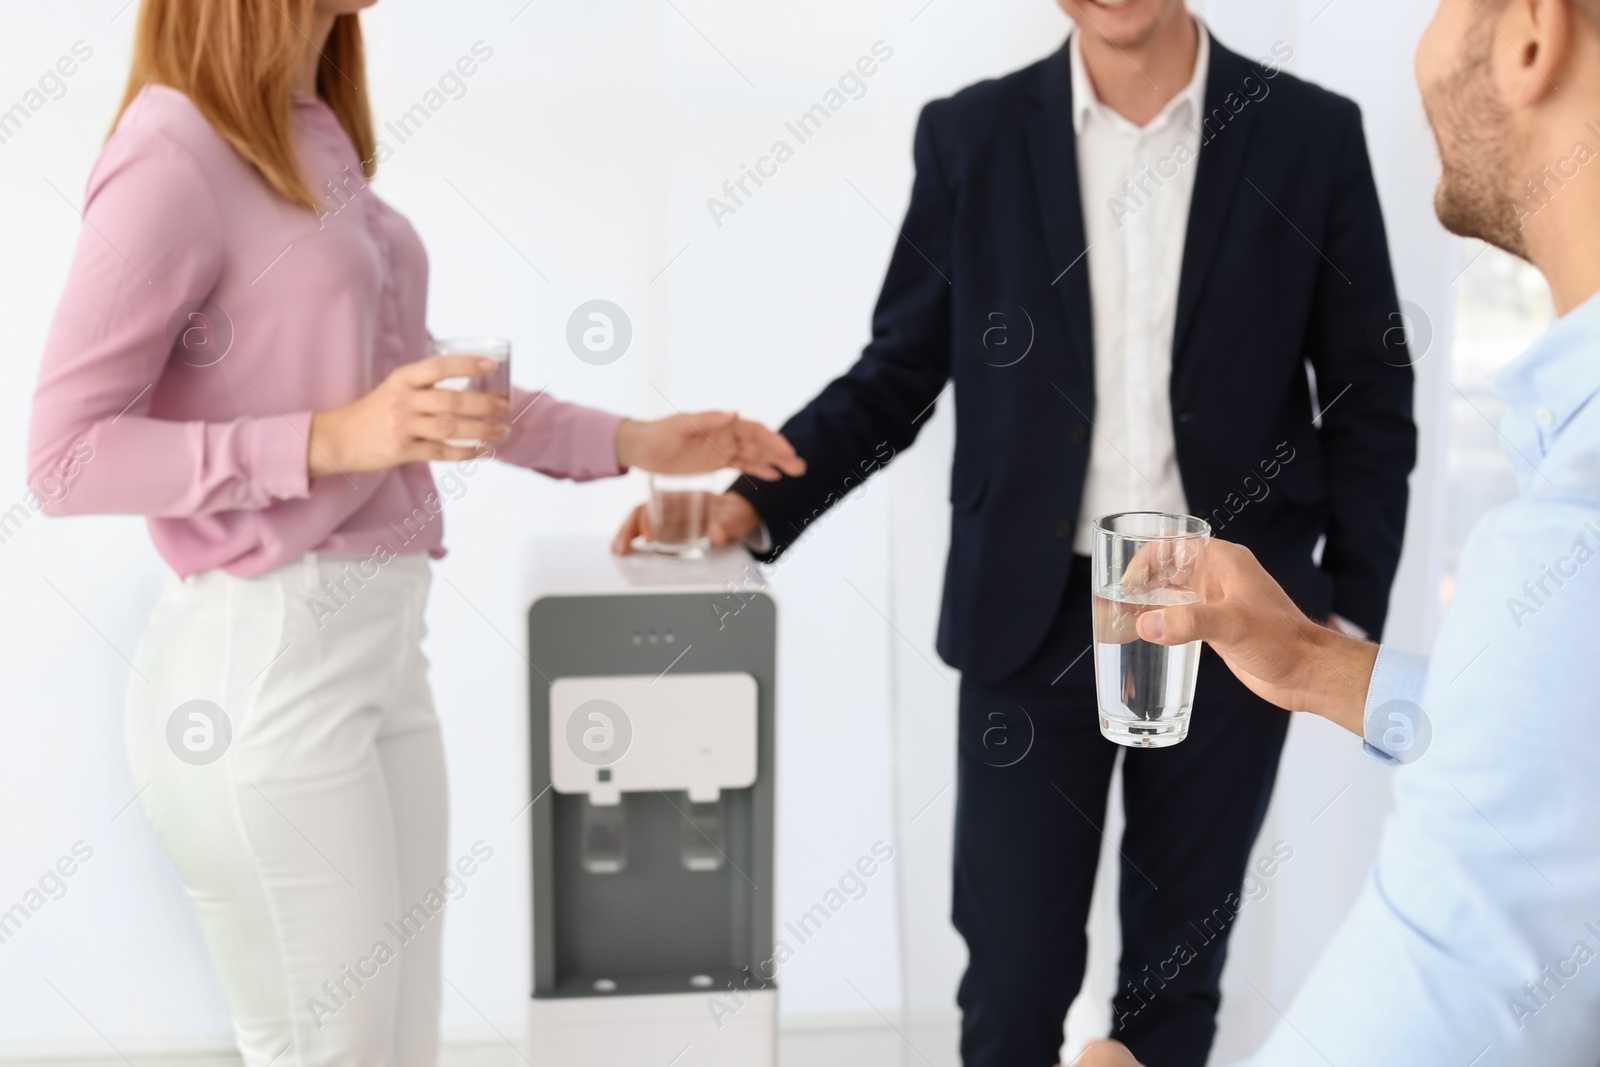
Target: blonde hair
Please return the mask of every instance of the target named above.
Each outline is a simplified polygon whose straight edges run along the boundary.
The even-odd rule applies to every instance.
[[[308,48],[315,0],[142,0],[127,88],[117,118],[147,84],[161,84],[184,93],[224,139],[282,196],[315,212],[318,204],[305,182],[291,136],[292,91],[296,73]],[[321,55],[316,78],[316,94],[329,105],[356,149],[366,179],[375,174],[375,140],[366,83],[363,43],[357,14],[338,15]]]

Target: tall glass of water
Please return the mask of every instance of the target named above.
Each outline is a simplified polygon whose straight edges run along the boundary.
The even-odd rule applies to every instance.
[[[1203,579],[1211,528],[1205,521],[1191,516],[1146,512],[1129,512],[1100,517],[1093,522],[1093,633],[1100,728],[1105,737],[1124,746],[1154,748],[1176,745],[1187,736],[1200,656],[1200,641],[1169,647],[1148,643],[1137,635],[1137,618],[1150,609],[1203,602]]]
[[[437,383],[435,388],[492,393],[510,401],[511,397],[511,383],[510,366],[511,344],[509,339],[498,337],[463,337],[433,340],[428,347],[428,356],[475,356],[489,358],[496,363],[495,369],[483,375],[446,379]],[[474,447],[487,442],[465,439],[447,439],[445,443],[454,447]]]

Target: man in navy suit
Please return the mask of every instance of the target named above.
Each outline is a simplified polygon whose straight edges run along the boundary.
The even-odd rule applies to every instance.
[[[1041,1067],[1056,1063],[1066,1011],[1083,981],[1086,923],[1116,747],[1099,736],[1092,661],[1088,523],[1117,510],[1183,511],[1208,518],[1215,533],[1249,546],[1306,613],[1352,632],[1379,635],[1399,555],[1415,444],[1410,360],[1357,106],[1279,70],[1287,49],[1258,64],[1228,51],[1176,0],[1059,0],[1078,27],[1061,51],[1028,68],[927,105],[917,126],[912,197],[861,358],[782,428],[809,466],[804,476],[758,486],[742,481],[715,506],[715,538],[749,543],[768,561],[801,539],[809,523],[914,440],[939,395],[953,381],[958,410],[951,488],[952,530],[937,648],[961,674],[953,918],[971,954],[959,991],[968,1067]],[[1112,1032],[1150,1067],[1202,1067],[1214,1036],[1222,965],[1250,854],[1272,790],[1286,725],[1205,650],[1189,738],[1174,748],[1126,751],[1120,897],[1123,945]],[[622,550],[643,521],[637,513],[618,536]]]

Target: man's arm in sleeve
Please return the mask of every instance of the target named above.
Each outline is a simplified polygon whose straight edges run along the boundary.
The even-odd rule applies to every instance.
[[[1553,494],[1492,512],[1472,535],[1461,562],[1456,596],[1432,656],[1426,686],[1411,706],[1403,684],[1390,691],[1402,718],[1425,710],[1429,728],[1411,735],[1404,721],[1389,726],[1390,741],[1408,740],[1411,759],[1393,774],[1394,808],[1384,825],[1376,867],[1351,912],[1292,1004],[1277,1003],[1285,1018],[1250,1067],[1324,1067],[1328,1063],[1384,1067],[1442,1064],[1483,1067],[1593,1067],[1600,1058],[1600,856],[1593,843],[1600,804],[1600,743],[1593,728],[1600,661],[1591,651],[1600,623],[1600,563],[1574,564],[1591,557],[1600,511],[1593,500]],[[1547,565],[1563,574],[1563,584],[1530,615],[1507,611],[1506,594]],[[1371,683],[1377,690],[1386,666],[1380,658]]]
[[[916,174],[909,206],[874,314],[872,338],[859,360],[784,425],[781,431],[807,463],[806,474],[771,483],[736,482],[732,490],[747,499],[758,513],[770,541],[755,545],[762,560],[774,560],[798,539],[810,523],[913,442],[950,375],[951,199],[936,133],[939,102],[924,108],[916,132],[914,154]]]
[[[1396,295],[1384,226],[1358,108],[1350,104],[1337,164],[1339,170],[1325,234],[1325,263],[1318,276],[1308,346],[1322,408],[1321,444],[1330,496],[1330,513],[1322,567],[1334,580],[1334,612],[1375,638],[1380,635],[1401,550],[1408,497],[1407,479],[1416,459],[1412,361],[1424,353],[1408,348],[1407,336],[1416,325],[1402,314]]]

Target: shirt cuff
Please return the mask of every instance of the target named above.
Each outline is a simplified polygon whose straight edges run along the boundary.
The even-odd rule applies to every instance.
[[[1370,681],[1364,712],[1364,749],[1370,757],[1389,765],[1396,766],[1411,762],[1420,757],[1427,746],[1427,739],[1419,735],[1420,730],[1426,729],[1426,718],[1420,705],[1429,663],[1428,657],[1400,651],[1389,645],[1380,645]]]
[[[1336,613],[1331,616],[1330,621],[1332,628],[1346,635],[1362,641],[1370,641],[1370,635],[1366,630],[1353,622]]]
[[[757,530],[746,536],[743,543],[746,549],[754,555],[761,556],[770,553],[772,549],[772,541],[767,524],[762,520]]]
[[[249,477],[270,500],[288,500],[304,498],[309,495],[308,455],[310,446],[309,436],[313,414],[309,411],[257,418],[248,427]]]

